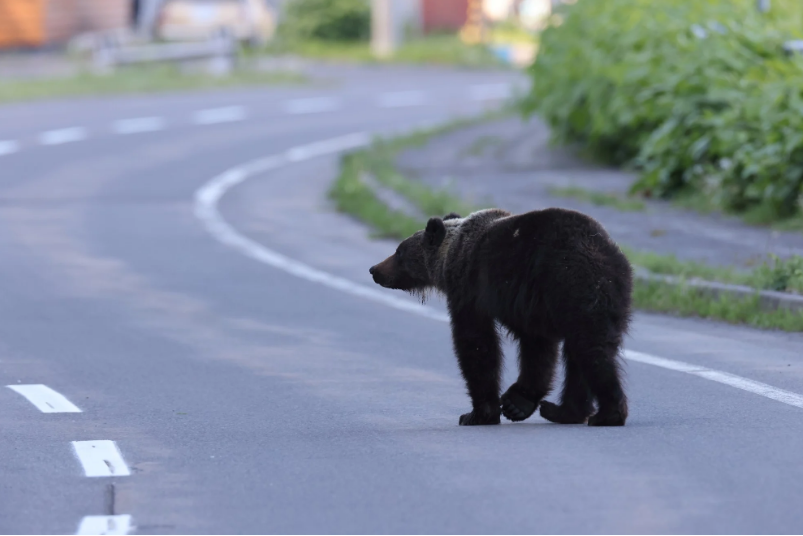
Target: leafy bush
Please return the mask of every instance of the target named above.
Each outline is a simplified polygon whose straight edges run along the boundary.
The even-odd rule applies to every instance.
[[[552,126],[557,140],[584,143],[593,153],[612,163],[633,165],[644,172],[633,191],[664,197],[691,191],[710,197],[721,207],[739,212],[760,208],[771,219],[793,216],[803,210],[803,57],[785,55],[782,44],[803,29],[803,3],[793,0],[774,0],[770,14],[757,13],[754,0],[709,0],[702,2],[687,0],[582,0],[553,16],[553,25],[543,32],[538,58],[530,71],[534,84],[524,110],[541,114]]]
[[[293,0],[287,3],[284,19],[280,28],[280,34],[284,39],[293,40],[352,41],[368,40],[370,34],[370,6],[368,0]]]
[[[781,259],[775,255],[770,255],[770,261],[766,262],[755,270],[755,278],[757,286],[760,288],[779,291],[791,291],[799,293],[803,293],[803,257],[797,256],[793,256],[787,259]]]

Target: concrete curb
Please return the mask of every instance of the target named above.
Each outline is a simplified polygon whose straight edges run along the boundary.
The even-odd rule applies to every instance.
[[[758,295],[760,308],[765,311],[771,311],[781,309],[785,309],[795,312],[803,312],[803,295],[775,291],[761,290],[746,286],[707,281],[695,278],[686,279],[680,277],[653,273],[641,267],[634,267],[634,276],[636,280],[644,282],[656,282],[676,286],[684,285],[699,290],[703,293],[716,297],[723,295],[729,295],[735,298],[751,298]]]
[[[634,266],[634,280],[649,283],[661,283],[674,286],[684,286],[696,289],[701,293],[714,297],[725,295],[740,299],[759,297],[759,308],[764,311],[771,311],[783,309],[798,313],[803,313],[803,295],[767,290],[761,290],[746,286],[708,281],[697,278],[685,278],[674,276],[654,273],[642,267]],[[370,188],[374,193],[389,209],[398,211],[415,218],[425,218],[415,205],[393,190],[380,183],[370,174],[364,173],[360,177],[361,182]]]

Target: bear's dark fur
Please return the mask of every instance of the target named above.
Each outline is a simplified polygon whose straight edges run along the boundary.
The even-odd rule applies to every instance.
[[[483,210],[462,218],[455,214],[429,220],[427,227],[402,242],[392,256],[369,269],[375,282],[385,287],[423,294],[432,287],[445,294],[450,312],[454,348],[474,409],[459,418],[460,425],[499,424],[501,411],[511,421],[525,420],[541,405],[540,415],[553,422],[598,425],[624,425],[629,411],[620,380],[618,354],[631,317],[632,270],[629,262],[598,222],[578,212],[554,208],[515,215],[499,209]],[[501,351],[497,323],[505,328],[519,342],[519,379],[500,397]],[[541,401],[551,388],[560,341],[566,373],[560,405]],[[594,415],[594,401],[599,407]]]

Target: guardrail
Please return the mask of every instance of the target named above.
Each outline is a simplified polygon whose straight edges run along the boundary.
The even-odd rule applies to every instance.
[[[167,62],[182,62],[204,60],[208,61],[207,68],[211,74],[226,74],[232,69],[236,47],[234,39],[222,31],[205,41],[169,43],[147,43],[129,39],[120,39],[116,34],[96,38],[91,48],[92,68],[98,72],[110,72],[120,66],[137,64]]]

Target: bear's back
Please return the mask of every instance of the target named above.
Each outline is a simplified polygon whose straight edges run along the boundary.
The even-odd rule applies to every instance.
[[[498,219],[488,226],[473,252],[471,260],[479,302],[507,325],[525,322],[542,324],[544,330],[561,332],[564,337],[567,330],[577,329],[577,320],[582,317],[593,322],[593,316],[603,316],[625,325],[629,316],[632,270],[626,258],[601,225],[590,217],[571,210],[551,208]]]

